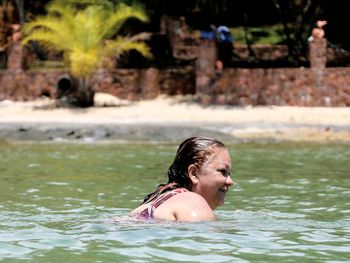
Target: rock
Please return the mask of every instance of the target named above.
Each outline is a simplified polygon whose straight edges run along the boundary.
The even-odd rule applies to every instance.
[[[99,107],[114,107],[127,106],[133,103],[127,100],[124,100],[110,94],[104,93],[95,93],[94,100],[94,106]]]

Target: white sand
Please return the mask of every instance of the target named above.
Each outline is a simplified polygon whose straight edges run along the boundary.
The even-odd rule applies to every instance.
[[[0,124],[5,123],[9,125],[13,123],[62,123],[116,124],[124,124],[153,123],[165,125],[191,125],[201,127],[208,125],[219,126],[221,130],[237,137],[246,138],[271,138],[293,140],[303,140],[314,141],[335,140],[350,141],[350,108],[310,107],[282,107],[278,106],[250,107],[215,106],[204,107],[194,102],[192,97],[171,97],[161,96],[156,99],[138,102],[129,102],[116,99],[112,101],[101,96],[97,100],[97,104],[113,104],[118,106],[110,107],[95,107],[84,109],[52,108],[48,107],[54,102],[47,100],[40,100],[32,102],[18,102],[4,101],[0,102]]]

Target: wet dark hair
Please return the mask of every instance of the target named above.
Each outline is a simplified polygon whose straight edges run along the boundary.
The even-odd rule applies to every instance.
[[[179,187],[187,189],[191,191],[192,186],[192,182],[188,174],[188,167],[192,164],[200,169],[203,165],[213,153],[215,147],[225,148],[225,145],[220,141],[216,139],[208,137],[191,137],[182,142],[179,146],[174,160],[167,172],[168,176],[168,183],[159,185],[156,191],[147,195],[144,199],[143,203],[149,202],[161,194],[165,192]]]

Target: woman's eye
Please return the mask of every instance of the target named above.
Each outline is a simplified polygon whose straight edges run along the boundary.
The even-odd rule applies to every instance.
[[[228,177],[230,174],[230,172],[226,170],[220,170],[220,171],[224,177]]]

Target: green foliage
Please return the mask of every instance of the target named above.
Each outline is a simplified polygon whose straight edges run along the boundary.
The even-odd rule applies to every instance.
[[[45,60],[43,61],[39,60],[35,60],[31,65],[30,63],[30,68],[33,69],[43,69],[47,70],[54,69],[67,69],[63,61],[59,61]]]
[[[251,43],[258,44],[278,44],[284,42],[285,40],[282,33],[283,29],[281,24],[277,24],[275,25],[269,26],[253,27],[249,27],[248,30],[248,39],[249,39]],[[245,36],[244,27],[234,27],[236,28],[231,28],[231,32],[234,37],[235,43],[244,44],[246,44]]]
[[[54,1],[47,8],[48,16],[37,17],[34,21],[25,24],[23,30],[26,35],[22,43],[26,44],[30,41],[38,41],[46,50],[64,51],[64,56],[68,63],[73,76],[80,77],[88,77],[99,67],[103,58],[107,56],[119,56],[123,53],[135,49],[143,55],[147,57],[151,56],[148,46],[143,42],[149,35],[143,33],[132,36],[116,36],[126,20],[130,18],[134,18],[147,23],[148,18],[143,10],[138,6],[129,6],[124,4],[110,5],[102,5],[88,4],[85,8],[81,9],[74,4],[77,1]],[[90,0],[89,3],[96,2]],[[108,1],[99,2],[109,3]]]

